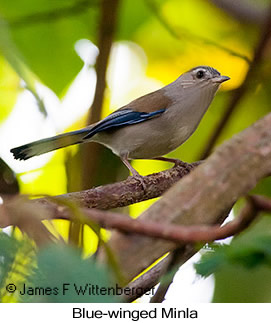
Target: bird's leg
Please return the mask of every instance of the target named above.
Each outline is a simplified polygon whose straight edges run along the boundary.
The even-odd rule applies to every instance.
[[[138,177],[138,176],[141,177],[141,176],[132,166],[129,162],[127,156],[123,156],[125,157],[120,157],[125,166],[127,167],[132,174],[133,176]]]
[[[124,164],[129,170],[132,174],[132,176],[138,180],[142,186],[145,192],[146,190],[146,186],[144,182],[143,176],[138,173],[132,166],[129,162],[128,159],[127,155],[123,156],[120,156],[121,159]]]
[[[155,157],[157,158],[152,158],[153,160],[157,160],[173,163],[176,165],[174,166],[182,166],[186,167],[187,165],[188,164],[178,159],[173,158],[159,157]]]

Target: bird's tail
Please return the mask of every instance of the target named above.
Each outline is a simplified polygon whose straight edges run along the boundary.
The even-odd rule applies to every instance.
[[[30,143],[14,148],[9,151],[13,154],[15,159],[26,160],[32,157],[40,155],[51,151],[71,145],[83,142],[83,137],[91,130],[86,128],[80,130],[66,133],[56,136],[39,140],[34,142]]]

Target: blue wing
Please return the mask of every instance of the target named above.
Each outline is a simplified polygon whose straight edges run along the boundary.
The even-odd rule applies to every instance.
[[[88,139],[93,136],[97,133],[106,130],[112,129],[118,127],[123,127],[123,126],[135,124],[143,122],[157,116],[161,115],[165,110],[166,109],[163,109],[153,112],[148,113],[144,112],[139,112],[128,109],[122,109],[124,110],[119,110],[115,112],[114,112],[101,121],[95,126],[93,127],[83,139]]]

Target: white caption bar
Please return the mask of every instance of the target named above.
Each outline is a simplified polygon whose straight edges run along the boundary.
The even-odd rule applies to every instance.
[[[262,322],[260,323],[270,322],[270,304],[189,304],[185,305],[173,304],[123,304],[119,303],[115,304],[24,304],[2,304],[0,305],[1,315],[1,321],[6,322],[14,322],[26,318],[28,323],[37,322],[41,323],[44,322],[48,323],[48,320],[55,322],[107,322],[154,322],[155,318],[161,322],[165,320],[165,322],[201,322],[205,323],[242,322]]]

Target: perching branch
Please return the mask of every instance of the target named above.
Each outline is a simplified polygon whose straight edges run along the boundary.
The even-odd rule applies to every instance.
[[[124,181],[78,192],[70,193],[57,196],[59,197],[73,201],[82,207],[93,208],[104,210],[127,206],[136,203],[154,198],[159,197],[175,183],[201,163],[202,162],[195,162],[195,163],[176,166],[168,170],[163,171],[159,173],[152,174],[144,177],[145,191],[140,182],[136,179],[132,177],[129,177]],[[35,203],[41,203],[47,207],[53,215],[58,213],[58,206],[47,198],[35,199]]]

